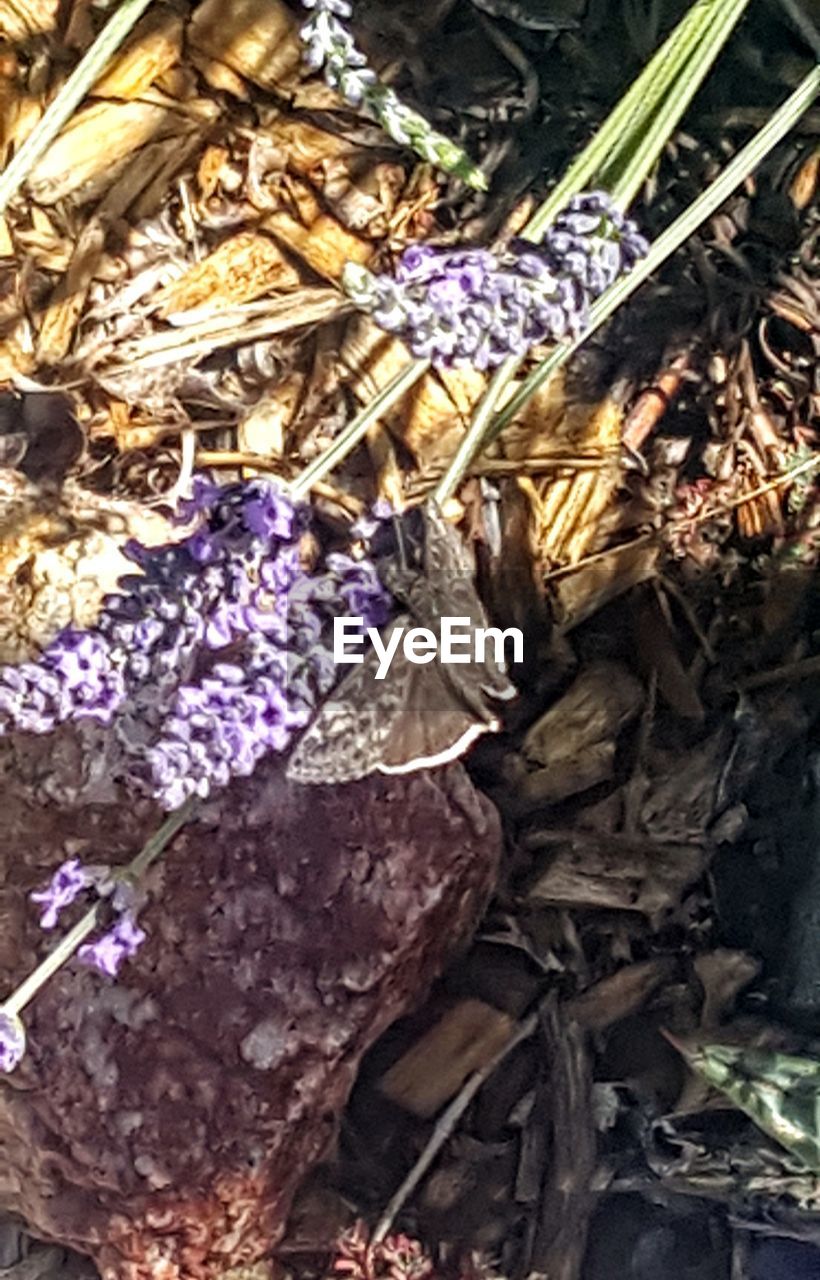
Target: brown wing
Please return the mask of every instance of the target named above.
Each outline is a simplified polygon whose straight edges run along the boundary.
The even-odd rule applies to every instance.
[[[401,715],[395,720],[382,752],[378,768],[383,773],[402,773],[443,764],[461,757],[477,738],[500,727],[499,721],[491,714],[478,718],[454,690],[443,674],[443,668],[436,662],[423,665],[414,665],[407,662],[403,655],[397,655],[393,665],[401,666],[404,697]]]

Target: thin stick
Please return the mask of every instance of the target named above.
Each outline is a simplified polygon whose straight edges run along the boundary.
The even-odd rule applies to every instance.
[[[122,4],[100,33],[0,176],[0,215],[4,212],[39,160],[104,70],[107,64],[152,0],[123,0]]]
[[[387,1235],[395,1218],[454,1130],[461,1117],[480,1088],[512,1050],[520,1043],[531,1036],[537,1028],[539,1014],[535,1012],[521,1022],[512,1035],[498,1053],[483,1067],[469,1077],[462,1088],[440,1117],[422,1153],[389,1202],[372,1235],[372,1243],[378,1243]]]
[[[820,655],[815,655],[777,667],[748,675],[737,680],[736,684],[741,689],[752,690],[783,682],[792,683],[820,674]]]
[[[421,378],[429,367],[429,360],[413,360],[401,369],[379,392],[373,399],[343,430],[327,450],[304,469],[289,486],[291,494],[296,498],[305,496],[315,483],[323,478],[340,463],[363,438],[371,424]]]
[[[714,517],[721,516],[738,508],[773,490],[790,486],[798,476],[820,468],[820,455],[815,455],[797,466],[767,481],[756,488],[718,506],[707,508],[693,516],[671,521],[661,529],[641,535],[630,541],[614,545],[585,557],[573,564],[559,567],[544,576],[543,582],[553,581],[567,576],[603,559],[656,540],[661,541],[668,530],[702,523]]]

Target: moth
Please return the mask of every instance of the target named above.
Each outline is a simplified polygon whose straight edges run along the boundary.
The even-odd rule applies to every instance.
[[[298,742],[286,768],[289,779],[306,784],[343,783],[377,772],[396,774],[437,766],[460,757],[480,735],[499,730],[498,705],[517,695],[502,662],[488,655],[483,662],[414,664],[398,649],[385,679],[375,680],[379,660],[372,647],[322,704],[317,716]],[[441,617],[469,617],[471,629],[489,625],[474,584],[475,560],[463,540],[431,501],[421,507],[422,535],[414,557],[408,554],[406,543],[399,553],[378,561],[381,580],[403,609],[381,632],[384,642],[395,627],[423,626],[440,638]]]

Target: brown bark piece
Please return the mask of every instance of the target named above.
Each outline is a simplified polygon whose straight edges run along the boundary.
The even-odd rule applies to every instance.
[[[618,733],[641,711],[644,699],[643,687],[626,669],[616,664],[602,661],[590,663],[580,674],[567,692],[550,707],[529,730],[522,743],[521,754],[529,764],[539,767],[515,779],[515,803],[522,812],[541,805],[553,804],[612,777]]]
[[[380,1091],[394,1103],[422,1118],[429,1118],[455,1095],[470,1075],[493,1059],[510,1038],[516,1023],[510,1016],[478,999],[464,999],[445,1012],[436,1024],[411,1047],[385,1074],[379,1084]]]
[[[532,886],[528,896],[530,902],[584,908],[601,908],[639,911],[651,918],[677,904],[685,887],[703,873],[710,851],[696,846],[664,845],[579,830],[575,833],[568,833]],[[537,847],[538,836],[532,838],[531,847]]]

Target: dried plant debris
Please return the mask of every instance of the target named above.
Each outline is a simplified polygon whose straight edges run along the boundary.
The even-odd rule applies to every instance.
[[[572,1280],[807,1280],[820,1272],[817,1089],[820,1023],[818,797],[820,310],[817,117],[815,109],[631,305],[545,383],[474,461],[452,508],[474,608],[525,633],[525,659],[509,671],[517,687],[463,767],[299,788],[273,760],[215,794],[150,876],[150,893],[106,976],[72,962],[26,1011],[27,1049],[0,1095],[0,1271],[11,1280],[92,1279],[95,1259],[106,1280],[309,1280],[348,1274],[356,1280],[474,1280],[533,1275]],[[433,362],[311,496],[312,531],[290,545],[292,572],[303,579],[358,536],[377,496],[397,510],[426,500],[446,470],[497,365],[512,351],[525,358],[503,394],[513,396],[555,336],[574,332],[589,303],[712,178],[811,64],[799,27],[774,4],[752,6],[629,214],[588,190],[538,249],[517,237],[685,6],[573,0],[316,0],[154,0],[0,219],[0,661],[26,685],[69,634],[107,624],[130,538],[148,549],[181,542],[167,515],[205,464],[230,486],[292,481],[415,356]],[[231,736],[231,716],[192,704],[171,728],[191,740],[148,797],[123,784],[105,727],[79,719],[44,737],[16,731],[0,743],[3,999],[45,954],[30,893],[57,895],[61,871],[124,865],[164,804],[235,770],[204,745]],[[111,5],[0,0],[0,161],[7,166],[110,14]],[[172,671],[176,685],[201,692],[223,650],[198,644],[195,668]],[[150,679],[130,723],[148,746],[160,691]],[[187,603],[186,626],[215,626],[211,598]],[[235,612],[247,606],[260,565],[247,560]],[[0,1049],[13,1049],[14,1022],[0,1010]],[[17,716],[23,703],[13,674],[1,691]]]

